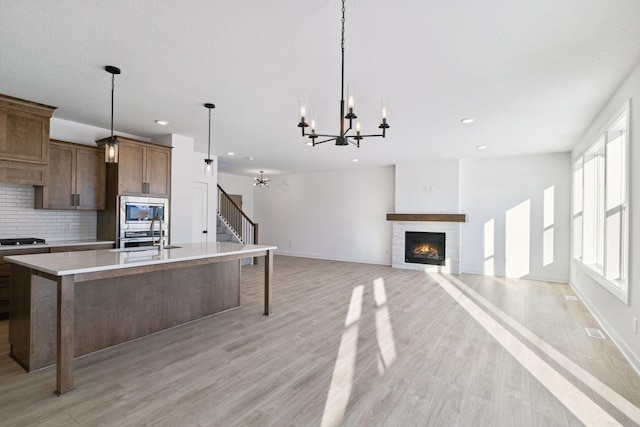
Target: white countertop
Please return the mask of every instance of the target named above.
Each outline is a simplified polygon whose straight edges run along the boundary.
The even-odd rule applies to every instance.
[[[7,250],[24,250],[42,248],[60,247],[71,246],[79,246],[101,244],[115,244],[115,241],[89,240],[83,239],[85,240],[62,240],[58,241],[52,240],[47,242],[43,244],[35,244],[13,245],[0,245],[0,251]]]
[[[112,249],[21,255],[5,256],[4,260],[57,276],[119,269],[147,265],[159,264],[208,258],[239,254],[245,254],[250,258],[252,253],[268,250],[274,250],[278,247],[263,245],[247,245],[229,242],[211,242],[207,243],[191,243],[179,245],[171,245],[169,249],[165,249],[161,252],[156,248],[146,248]]]

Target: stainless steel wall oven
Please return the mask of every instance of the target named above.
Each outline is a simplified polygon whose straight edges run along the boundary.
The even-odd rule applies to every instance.
[[[169,244],[169,199],[160,198],[129,196],[120,196],[119,201],[119,248],[142,246],[149,246],[153,245],[153,241],[159,241],[159,237],[163,239],[165,244]],[[154,218],[158,218],[162,221],[156,221],[153,231],[151,228],[152,223]]]

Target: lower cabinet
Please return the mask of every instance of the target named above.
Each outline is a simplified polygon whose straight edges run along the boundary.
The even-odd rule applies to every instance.
[[[101,243],[97,242],[94,244],[87,245],[55,246],[49,247],[27,248],[4,250],[0,252],[0,318],[6,317],[10,311],[10,292],[11,270],[11,264],[3,260],[5,256],[17,255],[38,254],[52,252],[70,252],[88,250],[109,249],[113,248],[113,243]]]
[[[10,288],[11,268],[11,264],[3,260],[5,256],[34,254],[49,253],[49,247],[40,247],[38,248],[32,248],[3,250],[0,254],[0,317],[6,317],[10,310]]]

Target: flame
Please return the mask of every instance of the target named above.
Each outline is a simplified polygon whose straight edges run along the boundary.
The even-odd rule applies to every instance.
[[[432,246],[428,244],[423,244],[415,247],[413,251],[414,256],[420,257],[433,258],[440,258],[437,248]]]

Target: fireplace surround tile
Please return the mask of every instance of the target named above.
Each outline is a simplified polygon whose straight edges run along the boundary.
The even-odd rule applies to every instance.
[[[461,273],[460,257],[461,241],[461,223],[457,222],[415,221],[394,221],[392,229],[393,230],[392,241],[392,267],[442,273],[457,274]],[[405,231],[430,232],[435,232],[446,233],[446,265],[442,266],[422,264],[406,263],[404,255],[405,247]]]

